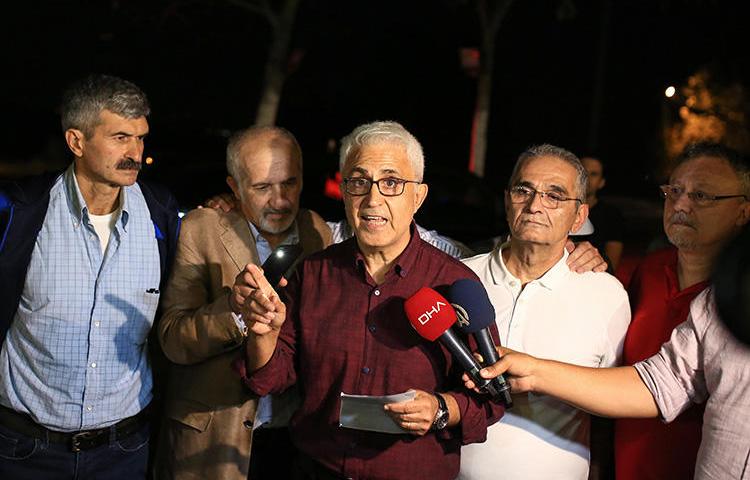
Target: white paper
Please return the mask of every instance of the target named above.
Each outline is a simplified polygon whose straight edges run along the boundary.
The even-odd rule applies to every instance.
[[[413,389],[403,393],[385,396],[351,395],[341,392],[341,403],[339,421],[339,426],[346,428],[396,434],[406,433],[384,410],[384,404],[396,403],[413,400],[416,393]]]

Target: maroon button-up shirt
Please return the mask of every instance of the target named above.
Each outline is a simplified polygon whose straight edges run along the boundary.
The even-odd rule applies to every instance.
[[[462,388],[460,365],[454,363],[448,350],[421,338],[411,327],[403,309],[404,301],[425,285],[444,293],[454,281],[463,278],[477,279],[475,274],[460,262],[422,241],[412,228],[411,242],[398,258],[381,285],[377,285],[367,272],[354,238],[307,258],[287,288],[287,318],[281,330],[276,350],[268,363],[244,379],[250,389],[259,395],[280,392],[297,381],[301,389],[303,404],[292,418],[290,426],[293,440],[300,450],[331,470],[353,479],[453,479],[458,475],[461,444],[485,441],[487,427],[502,417],[503,407]],[[457,427],[419,437],[407,434],[387,434],[339,428],[340,394],[381,395],[401,393],[410,389],[452,393],[460,407],[461,421]],[[497,332],[493,325],[493,335],[497,343]]]

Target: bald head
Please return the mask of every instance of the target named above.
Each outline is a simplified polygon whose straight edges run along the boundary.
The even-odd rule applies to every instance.
[[[302,170],[302,154],[300,146],[292,133],[281,127],[270,126],[272,127],[252,127],[235,132],[230,138],[227,146],[226,157],[226,164],[229,175],[239,182],[243,179],[245,173],[242,158],[248,155],[256,155],[264,149],[271,149],[288,150],[292,161],[297,162],[298,168]]]
[[[297,214],[302,186],[302,157],[299,145],[291,133],[281,127],[254,127],[241,131],[232,136],[227,147],[227,169],[230,175],[227,179],[227,183],[240,201],[242,213],[273,246],[284,239],[291,229]]]

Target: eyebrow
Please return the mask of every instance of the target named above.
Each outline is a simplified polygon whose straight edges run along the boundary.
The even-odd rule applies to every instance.
[[[258,182],[251,184],[251,187],[255,188],[263,186],[268,186],[276,184],[282,184],[287,183],[298,180],[298,176],[291,176],[287,178],[275,183],[271,182]]]
[[[388,169],[383,169],[379,171],[379,173],[388,176],[399,175],[399,171],[395,169],[387,168]],[[352,173],[356,172],[366,176],[371,176],[370,171],[360,167],[353,167]]]
[[[568,190],[564,187],[556,184],[552,184],[544,191],[552,191],[564,194],[568,194]],[[523,180],[519,180],[514,186],[523,186],[537,190],[532,183],[528,181]]]
[[[136,135],[132,133],[123,131],[118,131],[116,132],[111,134],[112,137],[121,136],[133,137],[144,138],[148,135],[149,131],[141,135]]]

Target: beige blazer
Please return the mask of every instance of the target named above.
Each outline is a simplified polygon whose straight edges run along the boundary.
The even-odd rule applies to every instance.
[[[211,470],[211,464],[233,462],[249,462],[250,434],[257,401],[230,367],[244,339],[231,314],[228,297],[236,276],[248,263],[258,263],[258,253],[248,222],[239,211],[224,212],[205,208],[191,211],[183,219],[172,274],[162,299],[163,314],[157,326],[159,340],[166,357],[171,361],[164,414],[187,430],[164,440],[173,445],[160,445],[159,456],[168,455],[170,460],[190,456],[187,468],[193,472],[182,477],[220,474],[228,479],[228,473]],[[300,240],[306,255],[321,250],[331,244],[331,232],[320,216],[308,210],[300,210],[297,219]],[[213,430],[217,435],[183,435],[187,432],[196,434]],[[227,445],[215,445],[219,436]],[[232,454],[225,459],[221,447]],[[202,450],[207,453],[200,458]],[[238,442],[246,445],[231,445]]]

